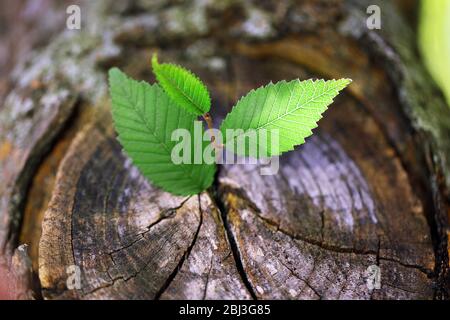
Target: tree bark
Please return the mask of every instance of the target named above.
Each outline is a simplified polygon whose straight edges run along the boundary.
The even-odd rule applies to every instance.
[[[450,179],[450,110],[422,66],[414,46],[415,35],[389,1],[378,1],[383,13],[382,30],[367,30],[365,10],[369,2],[337,1],[267,1],[259,6],[250,2],[151,2],[139,1],[103,2],[82,7],[82,31],[65,31],[43,51],[33,55],[15,74],[13,91],[8,95],[0,114],[0,247],[8,255],[21,243],[27,243],[41,293],[45,299],[431,299],[447,299],[449,289],[447,219]],[[213,187],[197,196],[177,197],[153,187],[131,163],[116,140],[110,116],[105,71],[116,65],[135,78],[153,82],[149,61],[155,49],[163,60],[180,62],[206,81],[213,98],[211,111],[216,127],[241,95],[272,80],[352,77],[352,86],[330,107],[315,133],[304,145],[281,157],[279,174],[272,176],[261,176],[257,165],[221,165]],[[75,290],[67,286],[70,266],[80,267],[81,287]],[[369,269],[375,266],[381,271],[381,288],[368,287]]]

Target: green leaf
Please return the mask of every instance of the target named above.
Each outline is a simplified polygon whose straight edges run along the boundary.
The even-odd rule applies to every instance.
[[[198,116],[207,113],[210,109],[211,104],[209,92],[206,87],[196,75],[182,67],[177,65],[164,63],[159,65],[156,54],[154,54],[152,58],[152,68],[157,80],[163,89],[176,104],[191,113]]]
[[[448,105],[450,106],[450,22],[449,18],[450,12],[450,1],[446,0],[422,0],[421,5],[419,30],[419,43],[422,55],[424,59],[425,63],[434,79],[443,91],[446,97]]]
[[[196,117],[177,107],[157,84],[151,86],[145,82],[139,82],[129,78],[117,68],[109,70],[109,81],[112,104],[112,114],[119,141],[133,162],[148,179],[155,185],[169,192],[179,195],[190,195],[198,193],[209,187],[212,183],[215,171],[215,165],[199,164],[174,164],[171,157],[172,149],[179,142],[171,141],[172,132],[176,129],[185,128],[193,135],[194,122]]]
[[[294,149],[294,146],[304,143],[306,138],[312,134],[311,130],[317,127],[317,122],[322,118],[322,114],[333,101],[334,97],[352,81],[348,79],[326,81],[322,80],[315,81],[311,80],[301,81],[297,79],[289,82],[282,81],[275,84],[271,83],[266,86],[250,91],[245,97],[241,98],[233,109],[227,116],[221,126],[221,130],[226,148],[241,156],[268,157],[278,155]],[[257,145],[249,144],[248,132],[254,132],[258,138]],[[243,133],[227,137],[226,129],[244,129]],[[239,144],[246,146],[239,150]],[[277,142],[275,134],[278,134],[279,141]],[[268,137],[262,136],[264,130]],[[250,152],[255,149],[256,155]]]

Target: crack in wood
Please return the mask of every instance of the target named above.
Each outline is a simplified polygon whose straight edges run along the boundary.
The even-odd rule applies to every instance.
[[[313,287],[308,281],[307,279],[304,279],[297,274],[293,269],[284,263],[280,261],[280,264],[284,266],[285,268],[289,270],[290,274],[304,283],[307,287],[313,291],[315,295],[320,299],[318,300],[322,300],[322,297],[318,290]],[[302,293],[303,289],[302,291],[299,293]],[[312,273],[311,271],[310,276]]]
[[[202,300],[205,300],[207,293],[209,283],[209,279],[211,272],[213,264],[213,256],[211,256],[210,265],[207,272],[205,284],[202,297]]]
[[[119,252],[132,246],[141,240],[144,240],[147,233],[151,231],[152,227],[153,227],[163,221],[169,219],[173,218],[176,214],[176,211],[182,208],[187,201],[192,197],[190,196],[181,202],[179,206],[170,208],[163,210],[159,213],[159,217],[153,222],[149,225],[147,226],[145,231],[141,232],[136,235],[138,238],[127,244],[117,249],[110,251],[107,252],[107,254],[111,255]]]
[[[251,212],[263,222],[266,224],[269,229],[273,229],[277,232],[280,232],[288,236],[293,239],[308,243],[308,244],[313,245],[325,250],[337,253],[344,253],[362,255],[371,255],[375,256],[378,263],[382,260],[398,263],[398,264],[408,268],[417,269],[431,278],[433,275],[433,271],[423,266],[404,263],[396,259],[380,256],[381,244],[381,240],[378,241],[377,250],[360,250],[348,247],[340,247],[324,244],[324,243],[298,234],[294,234],[280,227],[278,223],[268,218],[262,216],[258,207],[248,198],[243,190],[230,185],[224,184],[221,188],[228,191],[222,191],[222,193],[229,192],[233,192],[251,208]],[[225,204],[225,211],[227,209]]]
[[[113,254],[124,250],[132,246],[139,241],[145,239],[144,235],[151,231],[151,228],[164,220],[173,218],[177,210],[181,209],[185,204],[191,197],[187,197],[178,206],[166,209],[160,212],[160,217],[155,221],[148,226],[146,231],[139,233],[140,238],[135,240],[131,243],[125,246],[107,253],[111,260],[114,266],[116,266],[116,262],[114,261]],[[155,296],[155,300],[159,299],[159,297],[163,294],[165,289],[170,285],[171,281],[175,278],[176,274],[181,268],[185,260],[189,255],[190,250],[191,250],[195,243],[200,229],[202,224],[202,213],[199,216],[199,225],[195,234],[193,240],[191,244],[182,256],[176,267],[164,284]],[[98,291],[109,287],[114,286],[117,281],[121,280],[125,282],[137,277],[141,272],[145,270],[148,265],[151,261],[150,259],[141,269],[136,271],[135,273],[128,277],[122,275],[114,277],[110,274],[110,267],[106,272],[110,279],[111,279],[111,283],[106,284],[93,289],[83,294],[83,296],[87,296],[94,293]],[[163,214],[166,212],[173,212],[168,215]]]
[[[185,261],[189,256],[196,242],[201,228],[203,223],[203,212],[201,206],[200,195],[197,196],[200,215],[199,216],[199,224],[193,239],[190,245],[185,252],[179,262],[177,266],[169,276],[165,282],[157,292],[154,298],[155,300],[159,300],[160,298],[175,278],[178,273],[178,271],[182,269],[183,264]]]

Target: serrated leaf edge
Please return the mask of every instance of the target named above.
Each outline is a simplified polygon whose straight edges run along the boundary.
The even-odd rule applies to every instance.
[[[322,83],[331,82],[336,82],[343,81],[342,87],[336,88],[335,89],[338,93],[354,81],[348,78],[334,79],[327,79],[329,80],[321,79],[313,79],[301,80],[298,78],[290,81],[282,80],[278,82],[274,83],[271,81],[267,84],[251,90],[240,98],[233,107],[222,122],[220,128],[221,132],[223,127],[226,123],[231,115],[234,108],[239,105],[239,103],[251,94],[261,89],[266,89],[272,86],[279,84],[286,83],[288,84],[294,82],[307,82],[311,83],[324,82]],[[318,127],[318,121],[324,117],[320,116],[319,120],[316,122],[314,127],[310,129],[310,134],[304,137],[304,140],[312,135],[312,130]],[[291,148],[282,153],[293,151],[298,144],[293,144]],[[233,136],[232,142],[233,141],[245,134],[245,130],[244,133],[239,135]],[[269,124],[264,125],[256,128],[250,128],[253,130],[258,130],[268,125]],[[224,136],[224,146],[230,141],[226,141],[226,135],[222,135]],[[334,98],[332,98],[330,104],[334,102]],[[303,104],[304,105],[310,102],[311,100]],[[298,109],[302,107],[297,107],[294,111]],[[272,124],[276,119],[271,121]]]
[[[157,59],[157,54],[154,54],[152,58],[152,67],[154,71],[155,76],[160,83],[159,77],[163,77],[175,87],[178,89],[178,86],[172,82],[169,78],[162,75],[158,75],[154,70],[164,65],[165,65],[177,68],[187,73],[191,76],[196,80],[197,80],[199,85],[204,89],[207,94],[208,104],[208,110],[204,112],[199,107],[190,97],[183,92],[183,90],[178,90],[186,99],[190,101],[193,106],[197,109],[198,113],[192,113],[188,108],[184,108],[191,113],[197,115],[202,115],[208,112],[211,105],[211,100],[209,92],[206,86],[196,74],[180,65],[173,63],[164,63],[160,64]],[[178,102],[174,101],[173,102],[178,106]],[[169,99],[173,100],[171,96],[169,94]]]
[[[193,193],[181,193],[173,190],[169,190],[166,186],[164,186],[159,183],[154,181],[146,176],[140,166],[133,158],[128,152],[124,146],[121,135],[116,128],[121,126],[117,124],[115,117],[113,116],[112,118],[115,130],[122,149],[132,162],[132,163],[138,167],[141,174],[147,179],[155,186],[167,192],[177,195],[184,196],[193,195]],[[118,68],[114,67],[109,70],[108,75],[108,87],[112,105],[112,97],[110,81],[111,77],[111,72],[115,69],[121,73],[127,80],[131,80],[136,82],[137,84],[152,87],[157,86],[163,92],[165,91],[156,83],[150,84],[145,81],[141,80],[136,80],[130,77]],[[132,104],[133,109],[141,118],[146,127],[149,129],[149,133],[159,140],[159,136],[156,135],[154,131],[150,130],[147,122],[140,112],[136,109],[134,104]],[[205,187],[197,193],[202,192],[211,186],[214,179],[214,175],[211,175],[210,181],[202,179],[202,183],[204,180],[206,188]],[[197,180],[192,177],[191,172],[187,172],[182,165],[183,170],[186,174],[192,178],[192,182],[193,181]],[[165,150],[170,153],[165,144],[161,143]],[[114,109],[112,107],[111,112],[114,113]],[[129,95],[124,91],[125,95]],[[202,189],[199,185],[198,189]],[[163,163],[166,165],[168,163]]]

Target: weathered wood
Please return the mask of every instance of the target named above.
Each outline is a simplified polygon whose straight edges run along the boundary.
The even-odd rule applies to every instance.
[[[448,289],[447,215],[450,168],[449,111],[415,56],[411,32],[388,2],[381,2],[386,30],[379,32],[366,30],[364,4],[360,1],[326,1],[327,5],[318,6],[316,1],[293,3],[285,1],[268,2],[257,8],[245,2],[218,4],[199,2],[164,5],[129,2],[119,5],[90,7],[91,17],[107,29],[98,28],[81,32],[65,32],[27,66],[1,117],[1,176],[9,179],[0,191],[1,207],[0,243],[8,250],[14,248],[18,240],[31,243],[30,255],[45,298],[98,299],[227,299],[415,299],[447,298]],[[105,73],[109,66],[117,65],[134,77],[153,81],[148,63],[150,55],[157,46],[165,58],[186,65],[206,80],[213,96],[213,114],[216,126],[238,98],[249,90],[272,80],[318,77],[334,78],[349,77],[355,81],[329,110],[312,137],[305,145],[282,157],[279,175],[261,177],[255,165],[227,165],[222,167],[213,187],[199,196],[176,197],[155,188],[143,178],[120,149],[109,118]],[[12,117],[22,104],[14,102],[19,92],[27,99],[58,93],[63,88],[69,93],[65,99],[59,99],[49,115],[42,103],[32,103],[22,117]],[[381,289],[371,290],[366,286],[367,268],[374,265],[381,269]],[[81,272],[81,289],[69,291],[67,284],[69,266],[78,266]],[[38,90],[22,91],[37,80],[41,83]],[[13,130],[28,123],[25,130]],[[13,157],[16,148],[21,156]],[[400,29],[403,38],[395,36]],[[433,112],[427,112],[433,101]]]
[[[121,153],[120,147],[111,134],[102,133],[96,128],[89,127],[79,135],[62,163],[52,199],[43,224],[43,234],[41,244],[40,277],[45,297],[112,298],[215,298],[243,298],[248,297],[233,263],[220,217],[206,194],[185,198],[172,196],[151,186]],[[76,293],[64,291],[67,275],[65,266],[75,265],[83,267],[82,290]],[[171,283],[167,282],[178,268],[182,268]],[[73,175],[71,179],[67,179],[67,174]],[[54,226],[66,226],[61,229]]]
[[[359,101],[347,96],[338,100],[322,121],[318,135],[312,138],[296,152],[282,157],[280,175],[266,177],[260,176],[257,169],[240,165],[224,168],[219,183],[220,194],[226,210],[230,227],[243,259],[244,267],[257,296],[263,298],[369,298],[371,294],[364,285],[364,272],[370,264],[378,264],[384,272],[382,276],[383,288],[372,297],[382,298],[393,297],[425,298],[433,295],[431,281],[426,276],[434,271],[434,253],[422,205],[411,189],[407,174],[401,164],[401,160],[381,131],[375,120],[367,115],[369,108],[362,109]],[[236,67],[236,75],[242,81],[254,82],[246,76],[248,69],[257,69],[268,78],[276,78],[276,61],[271,61],[269,69],[262,66]],[[399,269],[410,282],[400,282],[394,277]],[[300,73],[296,66],[291,66],[284,76]],[[382,267],[386,262],[397,263],[397,269]],[[384,96],[380,89],[379,101],[389,100],[390,95]],[[399,123],[398,117],[390,117]]]
[[[73,110],[77,98],[64,85],[55,83],[50,87],[46,87],[44,91],[33,90],[33,95],[26,92],[29,88],[19,89],[8,96],[1,114],[0,141],[0,173],[2,177],[2,182],[0,186],[0,193],[2,197],[0,204],[0,247],[3,251],[10,241],[14,241],[18,235],[25,195],[30,180],[41,158],[48,150],[52,142],[56,137]]]

